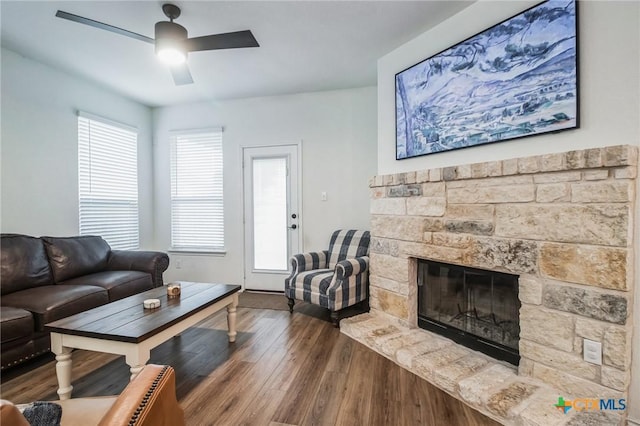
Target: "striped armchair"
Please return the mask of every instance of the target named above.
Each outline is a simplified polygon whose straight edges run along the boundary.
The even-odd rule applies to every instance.
[[[370,235],[369,231],[345,230],[338,230],[332,234],[328,250],[294,255],[291,259],[292,269],[291,275],[285,279],[285,294],[288,299],[289,310],[292,314],[295,300],[301,300],[327,308],[331,311],[332,321],[337,328],[339,321],[339,311],[355,304],[368,301],[368,287],[369,249]]]

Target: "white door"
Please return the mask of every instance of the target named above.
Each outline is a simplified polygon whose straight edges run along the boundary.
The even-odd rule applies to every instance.
[[[243,148],[245,253],[245,290],[284,291],[284,279],[289,275],[289,258],[300,251],[301,226],[299,206],[299,182],[298,145],[283,145],[279,146]]]

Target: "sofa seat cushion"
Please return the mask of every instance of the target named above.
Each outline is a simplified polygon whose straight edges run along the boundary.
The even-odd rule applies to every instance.
[[[107,271],[87,275],[62,282],[63,285],[88,285],[101,287],[108,291],[109,297],[109,301],[113,301],[127,297],[153,288],[151,275],[149,273],[137,271]]]
[[[3,306],[0,310],[0,338],[3,345],[12,341],[26,338],[30,339],[34,333],[34,323],[33,316],[30,312],[23,309],[7,306]]]
[[[1,301],[2,305],[15,306],[20,306],[33,313],[36,331],[44,331],[44,324],[105,304],[109,302],[107,290],[99,286],[77,285],[54,285],[33,288],[13,293],[3,296]]]

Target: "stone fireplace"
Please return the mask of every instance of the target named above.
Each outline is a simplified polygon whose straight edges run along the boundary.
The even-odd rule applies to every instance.
[[[518,277],[515,275],[466,267],[422,259],[418,259],[417,285],[418,289],[417,313],[419,327],[440,334],[468,347],[515,365],[519,364],[519,320]]]
[[[370,314],[345,321],[344,332],[496,419],[509,422],[527,411],[522,406],[538,407],[550,416],[556,416],[552,409],[546,410],[547,398],[554,396],[625,398],[630,380],[633,286],[633,233],[637,212],[635,201],[638,151],[633,145],[600,148],[380,176],[371,179],[371,213]],[[518,343],[520,362],[516,369],[458,349],[453,350],[452,377],[442,378],[444,361],[433,361],[441,347],[447,346],[427,332],[418,329],[418,291],[419,259],[503,273],[518,276],[520,334]],[[515,376],[507,381],[513,389],[507,390],[494,383],[495,389],[518,394],[509,408],[491,408],[488,385],[479,384],[481,392],[465,395],[468,383],[484,374],[486,384],[510,368]],[[594,340],[602,345],[602,366],[583,361],[583,339]],[[548,390],[544,398],[537,396],[543,388]],[[520,404],[527,397],[538,402]],[[616,423],[619,413],[612,413],[612,422]]]

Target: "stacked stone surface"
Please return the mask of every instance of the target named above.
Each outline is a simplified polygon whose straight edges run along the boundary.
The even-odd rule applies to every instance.
[[[574,410],[565,413],[554,406],[560,395],[567,400],[584,396],[582,388],[576,388],[574,392],[568,393],[541,380],[519,375],[515,367],[495,360],[483,354],[455,344],[450,340],[424,330],[408,328],[392,317],[381,313],[369,313],[341,320],[341,332],[363,344],[491,418],[506,425],[552,426],[588,424],[595,420],[599,426],[622,425],[623,417],[612,413],[585,413]]]
[[[631,324],[634,250],[632,238],[638,210],[635,199],[638,156],[638,148],[624,145],[380,176],[371,178],[371,240],[370,284],[372,313],[381,313],[411,329],[417,326],[416,258],[518,274],[521,306],[520,376],[538,379],[565,392],[582,392],[579,397],[625,397],[629,385],[632,328]],[[603,344],[603,366],[586,363],[582,357],[582,342],[585,337]]]

